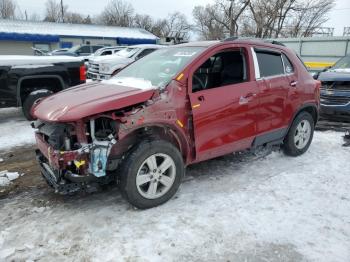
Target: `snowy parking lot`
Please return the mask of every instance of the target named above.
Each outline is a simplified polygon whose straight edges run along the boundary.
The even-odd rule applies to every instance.
[[[187,170],[186,178],[175,197],[164,205],[145,211],[135,210],[122,198],[117,188],[110,188],[103,192],[66,197],[56,195],[46,186],[37,187],[33,184],[24,190],[0,197],[0,261],[130,261],[345,261],[350,261],[350,147],[342,147],[342,132],[315,132],[314,140],[308,152],[297,158],[287,157],[278,151],[258,159],[248,154],[234,154],[191,166]],[[15,180],[40,178],[39,173],[26,174],[19,160],[17,165],[10,162],[9,154],[14,155],[34,143],[33,132],[18,110],[0,110],[0,159],[0,171],[17,172],[24,175]]]

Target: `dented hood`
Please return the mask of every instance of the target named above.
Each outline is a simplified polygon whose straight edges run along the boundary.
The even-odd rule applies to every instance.
[[[154,89],[143,89],[114,84],[112,83],[90,83],[64,90],[49,97],[44,99],[32,108],[32,114],[37,118],[44,121],[61,122],[72,122],[89,116],[108,111],[119,109],[146,101],[150,99],[154,93]]]

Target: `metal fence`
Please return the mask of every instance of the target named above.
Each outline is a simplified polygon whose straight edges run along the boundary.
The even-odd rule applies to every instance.
[[[319,70],[325,67],[333,65],[337,61],[342,57],[346,55],[350,55],[350,36],[344,36],[340,37],[318,37],[296,38],[280,38],[276,40],[295,50],[309,68],[313,70]]]

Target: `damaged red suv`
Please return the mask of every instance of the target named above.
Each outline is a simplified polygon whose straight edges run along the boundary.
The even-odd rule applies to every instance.
[[[290,50],[282,45],[256,40],[232,40],[234,41],[189,43],[158,50],[127,67],[110,80],[86,84],[68,89],[37,102],[32,109],[32,113],[38,120],[32,125],[36,128],[37,156],[43,176],[56,192],[67,193],[91,189],[98,185],[117,181],[124,196],[133,205],[139,208],[150,208],[166,202],[175,194],[184,175],[185,166],[233,152],[280,144],[287,155],[296,156],[301,155],[309,148],[318,116],[320,83],[312,78],[298,57]]]

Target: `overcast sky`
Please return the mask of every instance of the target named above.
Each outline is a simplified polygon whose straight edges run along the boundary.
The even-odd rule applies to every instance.
[[[176,11],[180,11],[187,15],[190,21],[192,21],[192,11],[194,6],[199,5],[203,5],[214,2],[214,0],[177,0],[173,1],[169,0],[130,0],[129,2],[132,4],[136,12],[142,14],[148,14],[156,18],[164,18],[169,13]],[[329,14],[330,19],[324,26],[335,27],[335,35],[342,35],[344,26],[350,27],[350,0],[336,0],[336,5],[333,11]],[[64,0],[64,3],[68,5],[70,11],[74,11],[93,16],[100,13],[109,0]],[[22,12],[26,9],[29,14],[37,13],[43,16],[46,0],[16,0]]]

